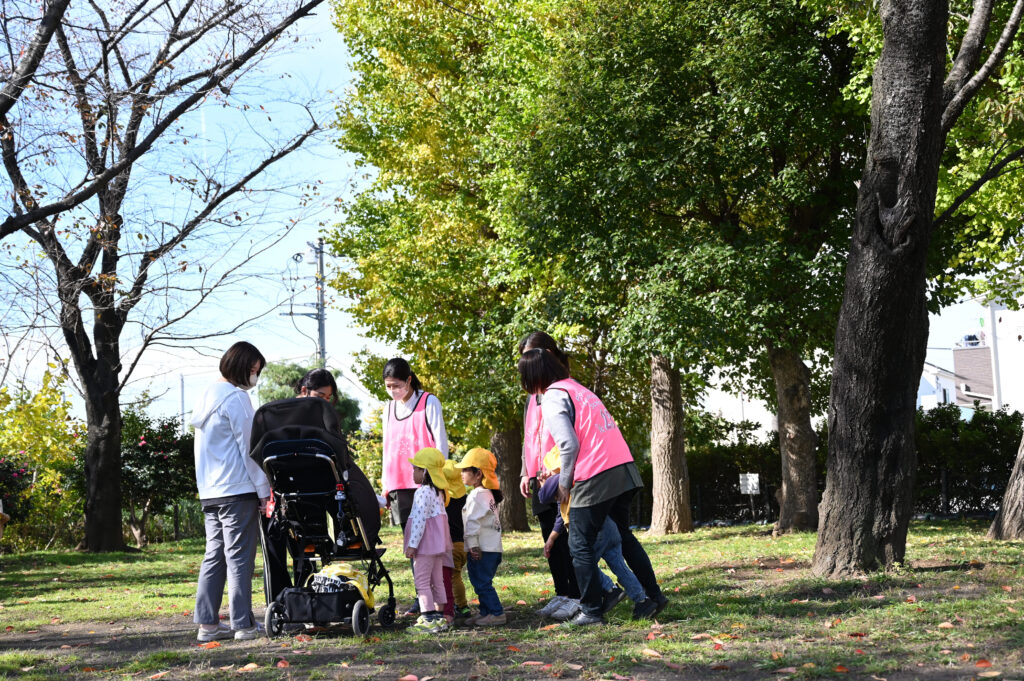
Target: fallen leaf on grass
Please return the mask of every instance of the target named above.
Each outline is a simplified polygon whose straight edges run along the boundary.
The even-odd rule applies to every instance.
[[[979,668],[988,668],[992,666],[992,663],[986,659],[981,658],[976,662],[975,666]]]
[[[20,668],[22,672],[27,672],[32,670],[35,668],[35,664],[31,666],[23,667]]]
[[[838,625],[842,622],[841,618],[837,618],[833,620],[825,623],[825,628],[829,629],[833,628]]]
[[[409,674],[404,676],[400,677],[398,681],[419,681],[418,677],[417,676],[412,674]]]
[[[300,634],[294,637],[295,640],[301,642],[309,642],[313,640],[311,636],[304,634]]]
[[[770,656],[772,660],[776,660],[781,659],[784,655],[784,654],[778,651],[772,651]]]
[[[230,664],[232,665],[228,665],[219,667],[219,670],[224,671],[229,671],[234,668],[234,664]]]
[[[286,660],[285,659],[281,659],[279,660],[278,660],[275,666],[279,668],[285,668],[290,667],[290,663]]]
[[[678,671],[685,669],[684,665],[679,664],[666,661],[665,664],[668,668]]]
[[[718,664],[711,666],[711,670],[716,671],[725,671],[730,669],[731,668],[727,665],[721,664]]]
[[[255,670],[259,668],[259,664],[251,662],[241,667],[237,670],[239,673],[248,672]]]
[[[217,641],[212,641],[196,645],[198,647],[206,649],[210,649],[214,648],[221,647],[221,643]]]
[[[947,621],[940,623],[938,626],[939,629],[950,629],[954,628],[954,626],[951,622]]]
[[[947,649],[944,649],[940,650],[941,655],[942,654],[951,654],[952,652],[952,650]]]
[[[856,648],[855,653],[860,654],[865,654],[863,650],[861,649],[857,649]]]
[[[146,678],[150,679],[159,679],[169,673],[169,671],[165,671],[157,673],[151,675]]]
[[[785,668],[781,668],[774,671],[774,673],[779,674],[792,674],[797,672],[797,667],[787,667]]]
[[[700,633],[702,634],[698,634],[691,636],[691,640],[695,641],[707,639],[711,639],[713,637],[709,634],[705,633]]]
[[[1013,589],[1012,586],[1004,585],[1001,587],[1003,591],[1008,592],[1012,592]]]
[[[909,603],[915,603],[918,601],[917,600],[916,596],[912,595],[911,595],[906,598],[906,602]]]
[[[5,627],[5,631],[8,632],[10,632],[14,630],[14,627],[10,625],[9,625]]]
[[[521,599],[516,601],[516,605],[525,606],[527,605],[527,601]]]
[[[657,658],[661,658],[662,654],[659,652],[650,648],[644,648],[641,652],[641,654],[648,657]]]
[[[510,651],[517,652],[521,652],[520,648],[511,645],[506,647],[506,649]]]
[[[540,628],[541,631],[544,631],[551,630],[559,628],[560,625],[556,623],[557,624],[551,624]]]
[[[583,665],[571,663],[567,663],[565,668],[575,671],[579,671],[583,669]]]
[[[970,654],[966,653],[965,653],[959,657],[959,661],[965,662],[969,661],[971,658]]]
[[[93,667],[83,667],[82,670],[84,672],[92,672],[97,671],[97,669]]]
[[[842,665],[837,665],[833,670],[834,672],[839,673],[848,673],[849,669]]]
[[[1000,676],[1003,673],[1000,671],[991,670],[989,671],[977,673],[979,677],[988,678],[992,678]]]
[[[645,640],[649,641],[657,639],[657,635],[654,631],[650,632],[646,635]]]
[[[851,637],[858,638],[862,638],[866,637],[866,634],[862,632],[851,632],[853,633],[848,633],[848,636]]]
[[[724,644],[720,643],[716,643],[712,646],[714,650],[721,650],[724,646]]]
[[[521,663],[521,666],[542,666],[546,663],[542,661],[529,660]]]

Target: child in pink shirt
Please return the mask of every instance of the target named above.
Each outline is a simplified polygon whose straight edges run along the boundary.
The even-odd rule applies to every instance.
[[[414,467],[414,481],[421,486],[414,493],[412,506],[404,533],[404,554],[414,562],[414,578],[421,614],[411,630],[421,633],[436,633],[447,630],[450,626],[442,614],[447,601],[442,570],[453,567],[452,544],[445,506],[447,494],[447,480],[443,470],[444,458],[440,451],[434,448],[422,448],[409,461]]]

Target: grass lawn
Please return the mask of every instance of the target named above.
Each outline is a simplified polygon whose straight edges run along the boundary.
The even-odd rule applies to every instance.
[[[157,545],[141,553],[97,555],[49,552],[0,556],[0,679],[86,678],[91,679],[399,679],[407,675],[445,679],[607,679],[613,681],[675,679],[939,679],[1024,678],[1024,549],[1020,544],[989,542],[982,522],[914,522],[908,542],[908,565],[896,571],[832,583],[811,577],[808,568],[816,537],[806,533],[774,539],[762,527],[706,528],[687,535],[664,537],[641,536],[670,603],[657,622],[631,622],[628,601],[610,613],[609,626],[570,631],[551,627],[532,613],[552,592],[537,534],[508,534],[496,584],[511,619],[506,627],[489,630],[458,629],[441,635],[418,637],[405,631],[407,619],[388,632],[375,625],[366,642],[337,629],[306,636],[225,643],[210,649],[197,647],[191,613],[202,541]],[[385,557],[401,604],[410,603],[413,591],[398,532],[390,530],[383,536],[390,549]],[[254,582],[257,617],[262,613],[262,585]]]

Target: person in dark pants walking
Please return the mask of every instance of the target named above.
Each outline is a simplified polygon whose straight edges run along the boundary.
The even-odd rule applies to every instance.
[[[648,598],[634,605],[634,619],[653,617],[668,604],[657,583],[649,558],[630,528],[629,515],[630,501],[643,484],[629,448],[610,413],[595,394],[571,378],[567,369],[552,353],[539,348],[524,352],[520,357],[518,367],[522,386],[529,395],[541,395],[543,428],[559,449],[561,462],[559,501],[569,500],[571,490],[569,541],[575,573],[581,593],[581,612],[566,624],[573,626],[603,624],[603,596],[594,545],[606,518],[610,517],[619,529],[624,559],[643,587]]]
[[[541,481],[537,477],[543,470],[541,463],[542,457],[554,444],[543,430],[541,414],[540,395],[528,395],[524,409],[523,462],[520,481],[520,493],[531,501],[531,510],[538,520],[542,537],[545,542],[551,535],[558,516],[558,507],[556,503],[540,502],[539,493]],[[577,582],[569,549],[568,533],[560,533],[551,548],[547,559],[554,586],[555,596],[536,613],[564,621],[575,615],[579,610],[580,591]],[[551,353],[569,371],[569,359],[558,347],[556,342],[545,332],[535,331],[522,339],[518,348],[520,353],[539,348]]]

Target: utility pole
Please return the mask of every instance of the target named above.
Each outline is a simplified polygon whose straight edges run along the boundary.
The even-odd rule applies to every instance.
[[[302,316],[316,319],[318,323],[318,360],[319,368],[326,368],[326,333],[325,329],[326,315],[325,291],[324,252],[324,239],[320,237],[315,245],[311,242],[306,243],[316,255],[317,272],[316,279],[317,302],[312,304],[306,303],[301,305],[315,308],[316,312],[289,312],[281,313],[282,316]],[[293,260],[300,263],[303,255],[299,253],[293,256]]]

